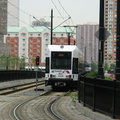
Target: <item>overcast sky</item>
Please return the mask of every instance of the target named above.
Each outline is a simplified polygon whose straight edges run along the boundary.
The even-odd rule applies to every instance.
[[[32,16],[34,16],[38,19],[43,18],[45,18],[46,21],[50,21],[51,9],[53,9],[54,19],[54,26],[55,26],[61,23],[65,20],[69,18],[67,17],[70,15],[72,19],[68,20],[66,24],[72,25],[72,24],[76,25],[80,24],[93,23],[98,23],[99,19],[99,0],[20,0],[20,9],[26,12],[26,13],[20,11],[20,19],[26,23],[20,22],[21,27],[22,26],[26,26],[30,25],[30,23],[34,20]],[[28,13],[31,15],[29,15],[25,14]],[[62,8],[63,7],[64,7],[64,9]],[[62,7],[61,6],[62,5]]]

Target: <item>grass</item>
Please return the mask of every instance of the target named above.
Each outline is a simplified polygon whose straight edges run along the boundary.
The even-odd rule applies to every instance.
[[[73,90],[72,92],[70,91],[66,93],[66,96],[68,96],[72,98],[72,99],[74,103],[78,96],[78,90]]]

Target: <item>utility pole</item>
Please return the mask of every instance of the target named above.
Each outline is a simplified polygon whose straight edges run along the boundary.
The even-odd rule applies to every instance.
[[[68,33],[68,45],[70,45],[70,37],[71,39],[70,33]]]
[[[120,80],[120,0],[117,0],[117,29],[116,42],[117,43],[116,46],[116,80]]]
[[[70,45],[70,37],[71,39],[70,33],[68,33],[68,45]],[[73,27],[77,28],[77,26],[63,26],[66,27]],[[75,41],[74,44],[75,46]]]
[[[53,9],[51,9],[51,44],[52,46],[52,42],[53,30]]]
[[[99,24],[99,52],[98,67],[98,77],[100,78],[104,78],[104,74],[103,70],[104,64],[104,40],[105,42],[104,34],[105,32],[104,29],[105,31],[104,26],[104,0],[100,0],[100,9]]]

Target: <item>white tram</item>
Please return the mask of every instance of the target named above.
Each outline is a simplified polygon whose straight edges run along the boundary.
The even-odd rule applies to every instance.
[[[66,87],[75,88],[77,86],[78,78],[78,48],[74,45],[49,45],[46,51],[46,69],[45,80],[46,86],[49,85],[51,85],[53,89],[55,89],[61,87]]]

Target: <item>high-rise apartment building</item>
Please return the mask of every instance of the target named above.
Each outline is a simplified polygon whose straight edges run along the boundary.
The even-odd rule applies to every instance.
[[[4,43],[4,35],[8,34],[7,33],[7,0],[0,0],[0,56],[3,55],[8,55],[9,53],[10,46],[9,45]]]
[[[7,34],[7,0],[0,0],[0,43],[3,43],[4,38],[3,40],[4,37],[4,34]]]
[[[98,40],[95,36],[95,34],[98,30],[99,29],[99,25],[97,24],[92,25],[94,24],[84,24],[82,25],[78,25],[77,28],[76,39],[76,43],[77,47],[81,50],[84,55],[84,59],[87,63],[91,63],[92,61],[97,62],[98,60]]]
[[[8,0],[8,17],[7,21],[8,19],[7,23],[8,21],[7,26],[19,26],[19,0]]]
[[[107,29],[110,33],[111,35],[107,38],[109,39],[105,40],[104,53],[104,63],[113,64],[115,63],[116,59],[116,34],[117,18],[117,0],[105,0],[104,3],[105,1],[104,8],[104,25],[106,29],[107,27]]]

